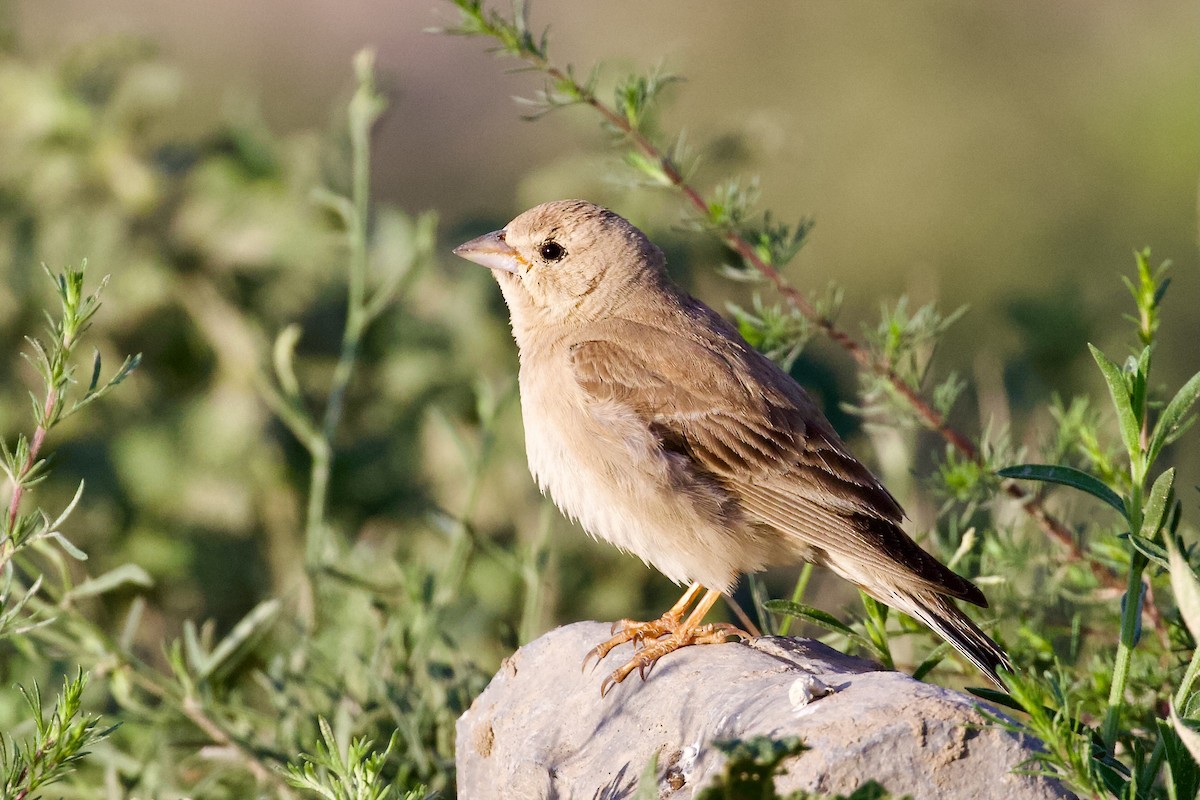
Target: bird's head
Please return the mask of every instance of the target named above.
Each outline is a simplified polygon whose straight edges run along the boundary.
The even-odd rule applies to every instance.
[[[566,320],[585,322],[607,315],[641,288],[661,282],[665,261],[661,252],[640,230],[615,213],[585,201],[565,200],[542,204],[516,217],[502,229],[461,244],[454,251],[457,255],[492,269],[512,314],[514,327],[538,321],[552,322]]]

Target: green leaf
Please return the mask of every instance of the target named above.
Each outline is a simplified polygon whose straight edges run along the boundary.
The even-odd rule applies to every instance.
[[[1162,300],[1172,281],[1172,278],[1165,278],[1155,292],[1153,299],[1153,304],[1156,306],[1160,305]]]
[[[1001,477],[1014,479],[1033,480],[1070,486],[1092,495],[1108,504],[1124,516],[1128,516],[1125,505],[1119,496],[1098,478],[1075,468],[1063,465],[1048,465],[1027,464],[1000,469],[998,473]]]
[[[1197,373],[1182,387],[1165,407],[1156,424],[1148,448],[1148,458],[1152,462],[1164,446],[1176,440],[1188,426],[1187,416],[1200,394],[1200,373]]]
[[[1026,712],[1026,707],[1011,696],[1005,692],[990,688],[984,687],[968,687],[966,691],[987,701],[996,705],[1022,712]],[[1054,712],[1050,709],[1046,709],[1052,713]]]
[[[798,737],[788,737],[777,740],[762,735],[743,740],[717,741],[713,744],[726,754],[726,762],[721,773],[713,777],[713,781],[695,794],[695,800],[726,800],[730,798],[761,798],[765,800],[778,796],[774,790],[774,777],[781,772],[787,759],[808,749]],[[878,800],[886,795],[870,794],[857,796],[857,800]]]
[[[1200,763],[1200,733],[1193,729],[1182,719],[1178,715],[1172,702],[1170,709],[1170,717],[1176,733],[1184,744],[1194,760]]]
[[[1149,540],[1154,540],[1162,524],[1171,495],[1175,475],[1174,467],[1161,473],[1154,483],[1144,509],[1143,523],[1140,532],[1140,536]]]
[[[85,482],[81,480],[72,499],[56,519],[47,526],[49,530],[58,530],[65,522],[73,512],[80,500],[83,494],[85,486]]]
[[[1180,552],[1175,542],[1168,536],[1167,545],[1169,557],[1171,586],[1183,620],[1194,638],[1200,638],[1200,582],[1188,562]]]
[[[192,620],[188,619],[183,622],[182,639],[182,654],[186,659],[186,666],[194,673],[207,672],[208,655],[201,642],[199,633],[195,624]],[[182,659],[180,665],[185,663]]]
[[[636,792],[630,800],[659,800],[660,792],[657,779],[658,761],[658,752],[655,752],[647,763],[638,779]]]
[[[230,632],[215,646],[196,676],[198,681],[202,681],[212,676],[219,676],[234,668],[245,653],[266,631],[274,621],[282,605],[276,598],[260,603],[238,622]]]
[[[836,633],[846,636],[853,641],[883,659],[887,659],[888,654],[882,651],[877,643],[854,630],[827,612],[812,606],[787,600],[777,599],[763,603],[764,610],[800,619]]]
[[[948,642],[943,642],[932,650],[926,658],[913,670],[912,677],[916,680],[921,680],[943,660],[950,651],[950,646]]]
[[[1147,391],[1147,383],[1150,366],[1151,347],[1145,346],[1137,359],[1130,357],[1127,362],[1125,373],[1129,376],[1130,396],[1131,407],[1139,418],[1145,414]],[[1139,451],[1141,444],[1141,423],[1139,419],[1138,430],[1138,439]]]
[[[1126,534],[1126,538],[1130,541],[1131,545],[1139,552],[1157,565],[1166,569],[1170,568],[1167,551],[1161,546],[1151,540],[1141,536]]]
[[[117,641],[120,651],[127,654],[131,652],[147,605],[146,600],[141,596],[137,596],[132,601],[121,629],[121,633]]]
[[[1169,767],[1171,775],[1170,783],[1175,790],[1175,796],[1179,798],[1195,798],[1200,787],[1200,770],[1197,766],[1197,761],[1188,750],[1181,736],[1173,725],[1182,725],[1187,723],[1173,714],[1171,723],[1161,719],[1156,720],[1160,740],[1163,745],[1165,759]]]
[[[1089,348],[1106,381],[1118,420],[1121,435],[1131,462],[1137,463],[1140,457],[1140,427],[1132,405],[1130,385],[1121,368],[1107,357],[1097,348],[1089,343]]]
[[[87,597],[101,595],[127,584],[131,584],[145,588],[151,588],[154,584],[152,577],[139,565],[127,563],[96,577],[86,580],[72,589],[66,594],[66,598],[72,600]]]
[[[885,628],[889,607],[864,592],[860,591],[860,598],[870,618],[879,625],[881,630]]]
[[[69,555],[73,558],[80,561],[84,561],[88,560],[88,555],[73,544],[60,533],[56,531],[51,531],[45,534],[46,538],[52,539]]]
[[[768,611],[785,615],[808,621],[819,626],[838,633],[858,639],[862,639],[861,635],[825,611],[805,604],[792,602],[788,600],[776,599],[764,603],[764,608]]]
[[[879,654],[881,660],[885,667],[894,668],[894,659],[891,653],[886,624],[887,615],[890,609],[860,589],[859,593],[866,612],[866,618],[862,621],[867,636],[874,645],[873,649]]]

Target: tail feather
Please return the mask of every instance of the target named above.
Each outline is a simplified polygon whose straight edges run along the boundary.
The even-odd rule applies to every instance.
[[[905,602],[896,604],[901,610],[921,620],[961,653],[1001,689],[1007,689],[998,674],[1000,668],[1011,673],[1016,671],[1007,654],[962,611],[951,601],[943,596],[930,593],[903,597]]]

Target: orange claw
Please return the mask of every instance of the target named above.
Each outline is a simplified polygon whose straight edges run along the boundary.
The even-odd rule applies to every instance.
[[[611,630],[614,634],[611,638],[597,645],[586,653],[583,663],[584,671],[592,659],[603,660],[612,649],[627,642],[633,641],[636,648],[642,647],[647,640],[653,640],[678,629],[681,624],[682,613],[675,613],[671,610],[664,614],[660,619],[648,622],[636,622],[632,620],[621,620],[613,624]]]
[[[723,643],[732,638],[748,639],[752,637],[747,632],[727,623],[714,623],[690,628],[681,628],[650,644],[637,653],[627,662],[608,676],[602,684],[601,690],[602,698],[614,686],[622,682],[636,669],[643,682],[660,658],[685,646]]]
[[[610,630],[612,637],[589,650],[583,661],[584,671],[595,657],[597,666],[616,646],[632,641],[635,647],[634,655],[630,660],[606,677],[601,686],[602,697],[636,669],[643,681],[660,658],[683,647],[695,644],[713,644],[726,642],[731,638],[750,639],[752,635],[729,623],[698,624],[720,596],[719,591],[709,590],[697,604],[696,599],[704,589],[698,582],[691,586],[681,599],[657,620],[642,623],[624,619],[614,623]],[[694,602],[696,606],[685,619],[684,614]]]

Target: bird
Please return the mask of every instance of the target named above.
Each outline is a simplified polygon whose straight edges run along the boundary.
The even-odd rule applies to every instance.
[[[647,622],[623,620],[583,660],[601,662],[613,648],[633,640],[635,655],[604,679],[602,695],[636,670],[643,676],[662,657],[682,647],[750,638],[748,633],[728,623],[703,623],[704,616],[743,574],[807,562],[822,565],[881,602],[927,624],[1003,690],[1000,670],[1015,671],[1008,655],[952,601],[961,600],[986,608],[988,602],[979,588],[925,551],[901,528],[904,510],[870,470],[854,457],[813,400],[793,378],[748,343],[726,319],[676,285],[667,274],[665,255],[643,232],[615,212],[583,200],[560,200],[537,205],[499,229],[455,247],[454,254],[490,269],[506,302],[519,359],[518,385],[529,469],[541,490],[584,531],[638,557],[687,591],[661,618]]]

